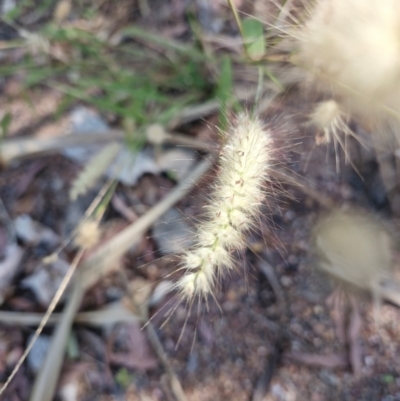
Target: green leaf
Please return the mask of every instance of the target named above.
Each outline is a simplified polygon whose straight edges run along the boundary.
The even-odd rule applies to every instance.
[[[130,37],[136,39],[144,40],[145,42],[149,42],[177,52],[185,55],[196,61],[204,61],[205,59],[204,54],[193,46],[186,45],[178,41],[171,40],[166,38],[161,35],[151,32],[147,29],[143,29],[134,25],[125,27],[121,32],[121,35],[126,38]]]
[[[34,86],[40,83],[45,80],[55,76],[65,71],[66,67],[64,66],[54,68],[51,67],[47,68],[40,68],[30,69],[27,73],[25,77],[24,84],[24,88],[26,89],[30,87]]]
[[[265,68],[264,70],[265,74],[269,77],[272,82],[276,84],[280,91],[284,89],[284,86],[274,74],[267,69]]]
[[[68,358],[73,360],[78,359],[79,355],[80,355],[79,350],[79,346],[78,341],[76,335],[72,332],[70,335],[67,345],[67,352]]]
[[[385,374],[381,376],[383,382],[387,384],[392,384],[395,380],[394,376],[390,374]]]
[[[221,71],[217,87],[216,96],[221,104],[219,118],[219,127],[223,130],[226,128],[228,123],[227,118],[228,107],[232,96],[233,79],[231,59],[227,56],[225,56],[222,61]]]
[[[242,32],[244,44],[247,54],[252,60],[258,60],[264,56],[265,50],[265,41],[263,27],[262,23],[258,19],[248,18],[242,21]]]
[[[126,368],[119,369],[115,376],[115,379],[119,386],[120,386],[124,389],[125,389],[131,384],[134,379],[134,377],[131,373],[130,374]]]
[[[0,127],[1,133],[0,135],[1,139],[5,138],[8,134],[8,130],[11,122],[12,120],[12,116],[8,111],[3,117],[0,122]]]
[[[221,101],[221,103],[225,105],[230,99],[232,94],[233,80],[232,68],[231,59],[227,56],[225,56],[222,61],[222,63],[216,94],[217,98]]]
[[[75,98],[69,95],[64,95],[56,109],[55,114],[55,119],[57,120],[61,118],[63,114],[67,112],[72,106],[75,102]]]

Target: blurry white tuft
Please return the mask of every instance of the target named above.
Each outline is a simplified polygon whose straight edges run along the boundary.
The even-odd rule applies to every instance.
[[[299,64],[312,74],[313,79],[321,88],[332,92],[341,99],[341,103],[348,108],[350,112],[357,114],[367,119],[381,117],[383,111],[397,117],[400,117],[400,1],[393,0],[318,0],[311,12],[308,20],[304,25],[294,36],[299,39],[298,45],[299,49],[298,60]]]
[[[314,229],[315,246],[319,259],[318,266],[338,279],[364,289],[372,289],[379,283],[380,279],[390,272],[392,268],[393,242],[390,234],[382,223],[374,216],[358,210],[351,209],[349,210],[335,210],[320,220]]]
[[[97,245],[100,240],[101,234],[101,230],[99,224],[100,223],[96,220],[89,219],[84,221],[80,224],[75,237],[74,242],[79,248],[84,249],[90,249]]]

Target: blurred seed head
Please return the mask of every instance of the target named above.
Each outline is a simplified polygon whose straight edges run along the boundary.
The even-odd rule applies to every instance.
[[[320,219],[314,228],[313,232],[315,252],[318,258],[317,266],[337,279],[353,285],[359,288],[370,289],[385,275],[392,270],[392,258],[394,245],[390,233],[382,222],[375,216],[359,210],[349,209],[351,210],[335,210],[328,215]]]
[[[79,247],[79,248],[90,249],[95,246],[99,242],[101,235],[101,231],[99,226],[99,222],[95,220],[85,220],[79,227],[74,240],[75,245]]]
[[[317,104],[310,116],[310,123],[318,129],[324,135],[316,137],[316,144],[319,145],[325,143],[330,143],[332,139],[332,136],[338,135],[342,130],[343,126],[346,126],[345,119],[344,115],[340,108],[338,104],[335,100],[326,100],[328,101],[323,101]]]
[[[311,11],[308,20],[294,36],[297,40],[299,64],[309,72],[313,80],[320,88],[335,94],[349,111],[368,119],[379,117],[385,112],[400,117],[400,1],[393,0],[318,0]]]

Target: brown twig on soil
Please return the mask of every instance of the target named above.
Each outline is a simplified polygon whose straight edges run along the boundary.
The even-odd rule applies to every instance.
[[[287,340],[288,335],[285,328],[286,324],[289,319],[289,308],[282,288],[279,282],[275,272],[271,265],[261,258],[260,259],[259,268],[268,281],[271,286],[277,300],[281,318],[278,325],[277,332],[277,339],[275,343],[272,355],[269,358],[264,367],[262,375],[260,376],[258,380],[252,396],[252,401],[259,401],[263,400],[268,391],[270,383],[274,374],[276,368],[281,358],[286,340]]]
[[[74,133],[67,135],[60,135],[50,138],[25,138],[11,139],[3,141],[0,147],[0,164],[4,166],[8,165],[14,160],[28,157],[37,156],[62,150],[68,147],[83,146],[108,142],[115,140],[121,140],[125,137],[123,131],[117,130],[108,130],[110,131],[102,132]]]
[[[127,322],[138,321],[139,318],[136,316],[121,303],[110,304],[109,307],[107,307],[92,311],[78,313],[74,317],[74,323],[97,327],[107,324],[115,324],[123,322]],[[0,322],[12,326],[34,326],[39,325],[45,314],[40,313],[5,311],[0,311]],[[47,322],[47,326],[56,325],[62,320],[62,313],[53,313]]]
[[[146,132],[146,137],[148,142],[154,145],[170,144],[190,147],[202,151],[209,152],[213,152],[212,144],[176,132],[172,133],[167,132],[163,126],[159,124],[152,124],[147,127]]]
[[[182,388],[181,384],[171,365],[159,339],[153,325],[150,321],[145,328],[148,335],[148,338],[152,346],[158,357],[162,363],[165,370],[168,376],[171,388],[172,391],[177,401],[185,401],[187,400]]]
[[[279,347],[275,346],[273,352],[265,366],[262,374],[258,380],[252,396],[252,401],[260,401],[264,400],[266,394],[267,394],[269,387],[271,381],[278,363],[280,359],[282,351]]]
[[[58,152],[71,147],[94,145],[106,143],[113,141],[120,141],[124,139],[125,135],[122,130],[110,130],[105,132],[73,133],[66,135],[60,135],[50,138],[24,138],[12,139],[3,141],[0,148],[0,165],[6,166],[16,160],[41,156]],[[211,145],[183,134],[166,132],[161,125],[157,133],[159,137],[155,138],[149,134],[149,142],[156,144],[167,143],[191,147],[203,151],[209,152]]]
[[[112,129],[104,132],[97,132],[73,133],[66,135],[58,135],[51,138],[25,138],[11,139],[3,141],[0,147],[0,165],[6,166],[16,160],[32,157],[36,157],[61,151],[67,148],[108,143],[112,141],[122,141],[125,137],[123,130],[114,130]],[[153,144],[161,144],[166,143],[191,147],[202,151],[209,152],[211,145],[204,142],[179,133],[169,133],[161,126],[157,126],[157,137],[151,134],[151,129],[156,126],[152,125],[148,127],[149,134],[148,141]]]
[[[167,129],[173,130],[180,126],[202,118],[212,114],[216,112],[220,109],[221,105],[220,100],[210,100],[210,101],[197,105],[185,107],[167,126]],[[248,87],[242,87],[238,86],[233,89],[236,99],[243,102],[248,102],[255,98],[257,90],[251,89],[249,91]]]
[[[279,282],[275,272],[270,264],[263,260],[259,264],[259,268],[268,281],[271,286],[276,298],[278,302],[279,308],[281,313],[285,313],[288,309],[288,306],[281,286]]]

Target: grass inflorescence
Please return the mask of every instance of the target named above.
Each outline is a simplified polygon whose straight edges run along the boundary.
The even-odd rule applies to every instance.
[[[226,136],[226,142],[222,149],[217,177],[210,195],[210,200],[206,208],[207,212],[204,221],[200,223],[197,229],[197,238],[195,246],[184,255],[182,261],[182,268],[186,272],[177,282],[176,286],[183,298],[192,299],[195,295],[206,296],[212,292],[218,279],[232,269],[235,263],[232,252],[245,247],[245,234],[254,224],[255,219],[259,216],[259,209],[265,195],[264,184],[269,174],[272,144],[271,131],[258,119],[253,119],[246,115],[240,115]]]

